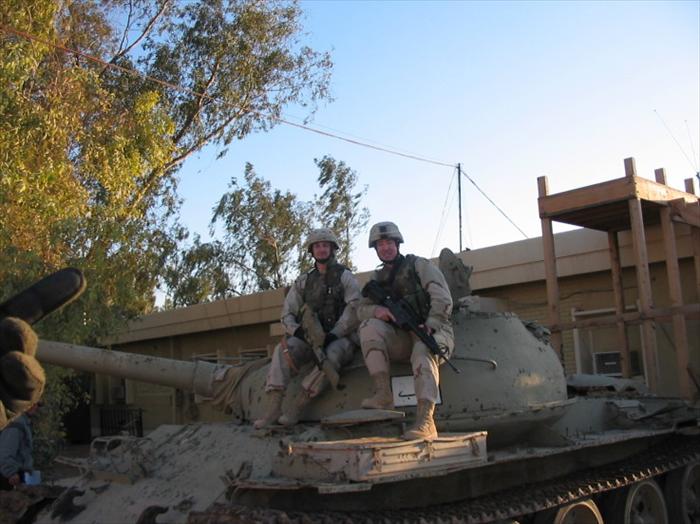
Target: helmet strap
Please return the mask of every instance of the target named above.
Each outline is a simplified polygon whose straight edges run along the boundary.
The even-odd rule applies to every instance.
[[[331,247],[331,254],[327,257],[320,259],[314,257],[315,262],[318,263],[323,264],[327,264],[335,258],[335,249]]]

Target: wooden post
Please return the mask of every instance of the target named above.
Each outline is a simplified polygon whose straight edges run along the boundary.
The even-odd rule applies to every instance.
[[[550,325],[558,325],[560,321],[559,290],[556,263],[556,258],[551,218],[541,217],[541,221],[543,245],[543,254],[548,304],[548,320]],[[561,331],[551,333],[551,343],[554,349],[557,353],[564,366],[563,343],[563,339]],[[537,178],[538,184],[538,193],[540,198],[547,196],[549,192],[547,177],[542,176]]]
[[[609,251],[611,267],[611,272],[616,314],[620,316],[625,313],[625,309],[624,294],[617,232],[608,231],[608,237]],[[621,355],[622,376],[628,379],[631,375],[631,369],[629,345],[626,330],[626,326],[624,320],[620,320],[616,322],[618,345]]]
[[[671,210],[667,205],[659,210],[664,244],[666,268],[671,306],[683,306],[683,301],[681,283],[674,226],[671,217]],[[673,331],[673,339],[676,353],[677,375],[681,397],[691,399],[690,381],[688,373],[689,355],[686,322],[684,315],[677,314],[672,317]],[[664,169],[655,169],[656,182],[666,184],[666,177]]]
[[[653,305],[646,241],[641,202],[638,197],[629,200],[629,208],[633,245],[635,257],[636,274],[639,298],[642,312],[646,314],[651,312]],[[654,320],[644,320],[643,325],[643,335],[645,346],[645,362],[647,374],[647,384],[652,393],[658,393],[658,366],[657,357],[656,326]],[[628,158],[624,160],[626,177],[632,178],[636,176],[636,171],[634,158]]]
[[[694,260],[695,277],[697,294],[696,297],[697,302],[700,302],[700,228],[694,227],[691,226],[691,238]],[[685,180],[685,191],[690,194],[695,194],[694,181],[691,177]],[[700,202],[696,205],[700,206]]]

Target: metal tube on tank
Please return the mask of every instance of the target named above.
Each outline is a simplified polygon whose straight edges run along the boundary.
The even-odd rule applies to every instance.
[[[70,368],[186,390],[207,397],[211,396],[214,371],[222,366],[204,361],[190,362],[76,345],[52,341],[40,340],[36,357],[42,362]]]

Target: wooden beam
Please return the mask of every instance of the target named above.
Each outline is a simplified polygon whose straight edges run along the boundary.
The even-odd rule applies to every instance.
[[[692,204],[699,199],[684,191],[678,190],[658,182],[639,177],[634,177],[634,192],[637,197],[641,199],[658,203],[663,204],[670,200],[684,199],[688,204]]]
[[[695,273],[696,295],[699,302],[700,300],[700,227],[691,227],[691,240],[693,251],[694,265]],[[694,181],[693,178],[685,179],[685,189],[687,193],[695,195]],[[700,208],[700,201],[696,207]]]
[[[554,217],[558,215],[578,210],[584,210],[591,207],[618,202],[624,202],[633,197],[636,193],[634,182],[626,177],[601,183],[551,195],[540,195],[538,202],[540,217]]]
[[[614,314],[593,318],[579,320],[547,326],[552,333],[565,331],[575,329],[612,326],[621,321],[628,325],[636,325],[648,320],[659,320],[672,319],[673,316],[680,314],[687,318],[696,318],[700,319],[700,304],[686,304],[680,307],[661,308],[652,310],[648,315],[638,311],[625,313],[621,315]]]
[[[615,310],[617,315],[620,316],[624,314],[625,308],[624,296],[618,238],[616,232],[608,232],[608,241],[611,266],[612,285],[615,302]],[[624,321],[620,320],[617,323],[617,335],[618,347],[620,348],[622,373],[624,378],[629,378],[631,374],[630,353],[628,340]]]
[[[548,309],[547,307],[549,324],[558,324],[560,321],[559,292],[556,262],[556,258],[551,218],[541,218],[541,222],[543,246],[543,254],[547,295]],[[564,365],[563,344],[561,333],[553,333],[551,339],[551,344]],[[549,191],[547,177],[543,176],[538,177],[538,191],[540,199],[547,196]]]
[[[645,232],[641,205],[641,201],[637,198],[629,200],[629,209],[637,279],[639,298],[642,312],[647,315],[651,312],[653,305]],[[644,356],[647,384],[652,393],[658,393],[658,358],[656,334],[656,327],[653,320],[645,320],[643,324]],[[625,159],[625,167],[627,175],[634,170],[634,159]]]
[[[671,208],[663,207],[659,210],[664,246],[666,268],[671,306],[678,307],[683,305],[683,299],[674,225],[671,219]],[[689,354],[686,323],[683,315],[678,314],[673,316],[673,338],[676,355],[677,374],[681,398],[691,399],[691,393],[689,376],[687,370],[689,363]],[[657,181],[659,176],[665,181],[666,177],[663,169],[656,169]]]
[[[692,227],[700,228],[700,205],[687,203],[684,199],[676,199],[668,201],[668,204],[671,210],[671,218],[674,222],[686,224]]]

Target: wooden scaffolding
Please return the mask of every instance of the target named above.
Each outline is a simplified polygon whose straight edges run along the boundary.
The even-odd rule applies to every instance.
[[[677,372],[681,397],[691,398],[691,380],[696,381],[689,367],[688,337],[686,319],[689,315],[697,316],[700,312],[700,303],[684,304],[677,252],[674,224],[685,224],[691,227],[691,237],[697,295],[700,302],[700,202],[694,191],[693,178],[685,179],[685,192],[668,187],[664,169],[655,170],[655,182],[637,176],[634,158],[628,158],[624,160],[625,177],[569,191],[549,195],[547,177],[538,177],[539,211],[541,220],[548,307],[548,319],[552,333],[552,344],[563,360],[562,330],[616,325],[623,378],[631,375],[630,352],[626,329],[627,324],[642,324],[642,332],[647,385],[652,392],[658,393],[659,371],[655,321],[664,318],[672,319]],[[607,232],[615,309],[615,314],[600,318],[561,323],[556,257],[552,227],[553,220],[578,226]],[[661,224],[670,299],[670,308],[656,309],[653,301],[647,251],[645,226]],[[618,231],[631,230],[640,311],[625,313]]]

